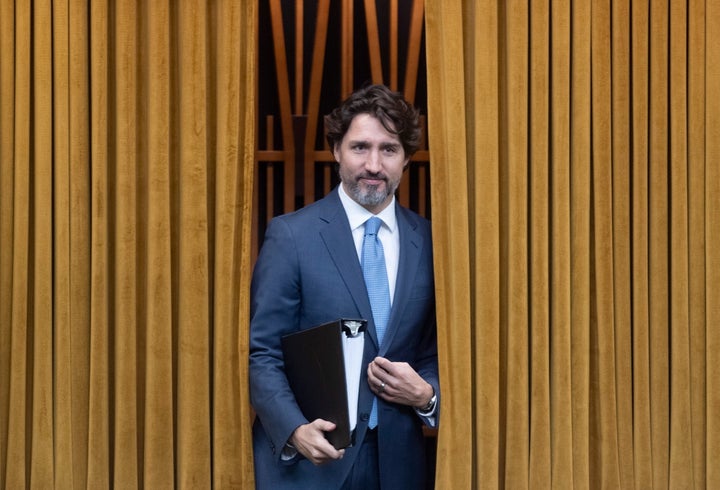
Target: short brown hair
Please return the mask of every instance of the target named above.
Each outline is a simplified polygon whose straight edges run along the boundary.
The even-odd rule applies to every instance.
[[[326,138],[331,149],[335,149],[336,145],[340,144],[354,117],[360,114],[368,114],[378,119],[383,125],[387,131],[398,136],[403,147],[406,157],[413,155],[419,147],[421,139],[421,129],[419,121],[419,111],[404,99],[401,93],[392,91],[386,86],[377,84],[364,87],[354,92],[338,107],[325,117]]]

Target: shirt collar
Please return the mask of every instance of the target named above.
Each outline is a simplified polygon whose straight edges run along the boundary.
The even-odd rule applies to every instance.
[[[392,197],[392,201],[379,214],[375,215],[362,206],[350,197],[344,189],[341,182],[338,190],[340,199],[348,218],[351,230],[354,230],[363,225],[370,217],[375,216],[379,217],[387,228],[394,233],[397,223],[395,208],[395,196]]]

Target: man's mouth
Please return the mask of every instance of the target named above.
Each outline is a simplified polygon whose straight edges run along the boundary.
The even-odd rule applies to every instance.
[[[385,178],[381,177],[362,176],[359,180],[363,181],[366,185],[369,185],[374,186],[379,185],[385,182]]]

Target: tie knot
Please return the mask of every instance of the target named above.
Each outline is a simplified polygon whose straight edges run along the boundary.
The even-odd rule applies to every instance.
[[[365,235],[376,235],[383,221],[379,218],[374,216],[369,219],[365,222]]]

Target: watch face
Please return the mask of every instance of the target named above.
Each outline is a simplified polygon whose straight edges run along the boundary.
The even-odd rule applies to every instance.
[[[436,396],[434,393],[427,405],[421,409],[422,412],[426,412],[433,408],[436,402]]]

